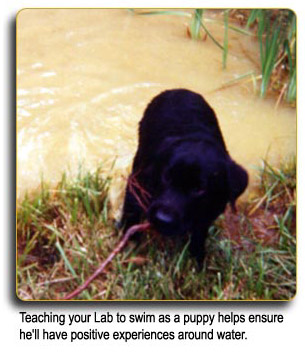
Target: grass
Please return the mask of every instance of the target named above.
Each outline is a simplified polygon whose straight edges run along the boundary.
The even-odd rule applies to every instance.
[[[265,97],[269,88],[280,93],[281,96],[285,95],[286,100],[291,103],[296,102],[296,18],[294,13],[289,10],[273,10],[255,9],[250,12],[247,23],[247,27],[256,25],[260,52],[261,72],[262,78],[260,90],[260,96]]]
[[[189,256],[188,247],[188,238],[180,238],[175,241],[147,234],[138,246],[132,240],[105,270],[78,298],[84,300],[217,300],[260,300],[279,300],[292,298],[296,292],[295,187],[295,163],[276,169],[265,163],[260,172],[260,185],[254,199],[240,205],[239,214],[234,214],[228,208],[211,229],[207,243],[207,255],[202,272],[197,272],[194,259]],[[74,180],[68,180],[65,174],[55,190],[42,184],[40,192],[26,197],[18,207],[17,234],[18,263],[17,268],[17,295],[24,300],[53,300],[60,299],[84,282],[110,253],[118,242],[120,235],[109,215],[108,191],[110,179],[102,176],[98,169],[95,173],[82,173]]]

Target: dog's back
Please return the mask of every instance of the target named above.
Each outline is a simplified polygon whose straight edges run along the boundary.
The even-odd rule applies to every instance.
[[[201,95],[185,89],[166,90],[153,99],[147,107],[145,111],[139,127],[139,148],[145,148],[145,151],[150,150],[149,152],[155,153],[155,148],[159,148],[161,143],[164,139],[175,138],[181,138],[186,139],[189,135],[193,138],[197,135],[202,139],[211,137],[225,149],[225,144],[219,127],[217,119],[213,110],[203,98]]]

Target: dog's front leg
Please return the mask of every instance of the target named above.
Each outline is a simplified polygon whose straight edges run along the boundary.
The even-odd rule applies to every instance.
[[[202,228],[197,228],[193,231],[191,235],[190,250],[191,255],[195,257],[197,262],[198,268],[200,270],[201,270],[203,265],[203,261],[205,257],[205,240],[207,236],[208,230],[208,228],[204,228],[200,227]]]

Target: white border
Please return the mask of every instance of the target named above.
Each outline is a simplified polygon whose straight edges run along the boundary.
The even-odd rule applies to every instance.
[[[130,311],[173,312],[193,311],[198,312],[213,312],[220,310],[250,313],[252,311],[256,312],[283,313],[286,317],[283,325],[249,327],[248,332],[252,339],[244,342],[200,342],[172,343],[161,342],[111,343],[107,344],[86,342],[82,344],[73,345],[66,343],[47,343],[23,342],[17,341],[20,324],[18,311],[27,310],[32,312],[43,311],[46,306],[19,306],[10,292],[14,287],[14,277],[10,273],[15,264],[11,263],[13,246],[10,241],[15,241],[10,228],[13,224],[10,197],[11,193],[8,189],[14,187],[9,170],[14,164],[10,133],[13,112],[11,107],[14,103],[11,98],[10,82],[13,81],[9,53],[11,49],[9,33],[16,13],[22,8],[37,7],[190,7],[228,7],[227,1],[121,1],[64,1],[12,0],[1,2],[1,79],[1,111],[1,182],[1,224],[0,251],[1,255],[0,326],[1,352],[5,355],[13,356],[18,355],[22,358],[73,358],[92,357],[115,358],[119,357],[130,358],[151,358],[173,356],[177,358],[184,358],[190,355],[197,357],[220,357],[248,358],[269,357],[286,358],[303,352],[304,322],[304,302],[305,298],[304,285],[305,261],[304,228],[304,207],[305,203],[304,192],[305,171],[303,162],[305,151],[304,128],[305,124],[303,95],[304,91],[305,67],[301,65],[305,62],[304,50],[305,42],[304,33],[305,29],[304,22],[305,14],[303,2],[294,0],[290,1],[230,1],[230,7],[261,7],[290,8],[296,12],[298,23],[298,169],[298,292],[296,298],[290,303],[271,304],[261,303],[255,307],[241,303],[229,304],[225,306],[218,303],[180,306],[162,304],[157,307],[143,304],[128,306],[111,305],[106,303],[90,308],[102,311],[113,310]],[[87,306],[57,306],[50,304],[46,309],[80,313],[88,310]]]

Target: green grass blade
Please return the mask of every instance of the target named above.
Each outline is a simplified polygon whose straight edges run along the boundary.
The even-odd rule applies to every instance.
[[[53,226],[51,225],[45,224],[44,227],[48,228],[55,236],[63,240],[65,240],[65,239],[61,233]]]
[[[66,266],[69,270],[73,276],[73,277],[77,277],[77,275],[68,259],[62,247],[58,241],[57,241],[55,245],[63,259]]]
[[[186,253],[188,248],[189,248],[190,241],[188,241],[181,252],[177,261],[176,264],[174,271],[174,275],[175,275],[180,272],[182,263],[185,258]]]
[[[196,9],[195,8],[194,13],[192,20],[190,24],[190,30],[191,38],[197,40],[199,40],[201,37],[201,32],[200,34],[201,26],[201,21],[203,13],[203,9]]]
[[[222,61],[223,69],[225,69],[226,68],[228,52],[228,33],[229,15],[229,10],[226,10],[224,13],[224,35],[223,52],[223,63]]]
[[[265,59],[263,66],[262,77],[261,92],[261,96],[264,97],[267,91],[272,72],[273,72],[275,63],[278,55],[279,39],[279,30],[277,27],[273,32],[271,38],[271,39],[266,42]]]
[[[190,17],[192,15],[189,13],[184,11],[168,10],[164,10],[148,11],[144,11],[138,12],[133,10],[133,14],[134,13],[137,15],[145,16],[158,15],[170,15],[186,17]]]
[[[263,11],[262,9],[254,9],[252,10],[251,10],[246,26],[246,27],[250,27],[257,19],[259,19]]]
[[[214,42],[216,46],[220,48],[222,50],[224,49],[222,45],[217,41],[209,31],[201,20],[200,18],[200,23],[205,32],[207,33],[208,37],[210,37],[210,39]]]
[[[228,29],[232,30],[233,31],[237,32],[244,35],[253,37],[255,36],[252,32],[242,28],[234,25],[228,24]],[[205,22],[208,23],[224,24],[223,23],[223,21],[221,21],[214,19],[209,18],[205,18]]]
[[[291,77],[289,83],[286,97],[288,102],[294,102],[296,99],[296,66],[294,69]]]

